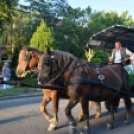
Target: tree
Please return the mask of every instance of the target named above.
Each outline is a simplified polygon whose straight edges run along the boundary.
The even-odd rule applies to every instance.
[[[6,26],[3,32],[2,37],[2,45],[10,46],[12,54],[14,53],[15,49],[19,49],[20,48],[25,44],[29,44],[29,40],[31,39],[32,34],[30,30],[31,30],[31,26],[30,28],[29,25],[28,25],[31,20],[30,15],[28,14],[24,14],[19,12],[19,11],[14,11],[15,15],[15,16],[12,17],[12,23],[6,25]]]
[[[51,50],[56,49],[54,37],[53,39],[53,35],[49,27],[47,27],[47,25],[43,22],[45,21],[41,21],[41,23],[39,27],[38,26],[37,30],[33,35],[31,39],[30,44],[31,47],[35,47],[42,51],[46,52],[48,46],[49,47],[50,47]]]
[[[112,11],[107,13],[104,11],[101,11],[97,12],[92,13],[92,16],[91,14],[88,24],[88,28],[90,32],[89,35],[89,37],[94,36],[92,35],[103,30],[104,29],[113,25],[118,25],[133,26],[134,24],[134,22],[131,15],[128,14],[128,11],[121,12],[123,13],[120,16],[116,11]]]
[[[37,0],[39,1],[31,0],[25,0],[29,2],[30,2],[30,6],[34,12],[35,11],[38,15],[39,14],[41,18],[41,20],[42,18],[47,25],[52,25],[59,20],[60,15],[60,11],[61,11],[67,7],[68,5],[66,1],[67,0],[48,0],[50,1],[42,0]]]
[[[4,28],[2,27],[6,24],[4,23],[11,23],[12,19],[12,15],[14,15],[14,9],[15,9],[18,2],[18,0],[1,0],[0,5],[0,33],[1,35]]]
[[[79,8],[73,8],[70,6],[69,5],[66,9],[62,10],[61,15],[63,18],[60,22],[61,24],[55,27],[54,26],[54,31],[55,35],[56,43],[57,48],[61,50],[70,52],[74,54],[75,56],[80,58],[84,57],[84,47],[89,39],[87,27],[85,27],[85,25],[87,22],[87,13],[89,16],[91,12],[91,8],[89,7],[85,8],[87,9],[82,10]]]

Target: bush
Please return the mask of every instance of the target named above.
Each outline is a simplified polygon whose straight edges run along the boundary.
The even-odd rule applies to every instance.
[[[17,68],[13,68],[12,70],[11,68],[11,79],[16,80],[20,80],[22,78],[18,78],[15,73],[16,69]]]
[[[15,51],[13,55],[11,66],[12,69],[16,68],[16,67],[18,64],[19,51],[21,51],[19,49],[15,48]]]
[[[91,61],[91,63],[96,64],[101,64],[102,62],[103,61],[99,58],[92,58]]]
[[[103,51],[103,50],[98,49],[94,51],[95,53],[93,58],[94,58],[107,59],[109,54],[107,51]]]

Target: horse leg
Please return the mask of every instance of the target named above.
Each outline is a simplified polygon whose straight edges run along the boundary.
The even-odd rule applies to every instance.
[[[111,101],[108,101],[110,111],[110,115],[108,116],[110,116],[107,124],[107,129],[111,129],[113,127],[114,123],[114,109],[113,100],[109,100]]]
[[[55,117],[51,118],[51,123],[48,129],[48,131],[52,131],[56,128],[58,120],[57,116],[58,108],[58,103],[59,99],[57,95],[57,93],[53,95],[52,96],[53,108],[54,116]]]
[[[89,119],[89,107],[88,106],[89,102],[88,101],[84,99],[85,100],[80,101],[82,108],[83,112],[84,122],[83,121],[84,128],[82,132],[80,133],[83,134],[90,134],[90,130]]]
[[[41,102],[40,109],[41,111],[44,115],[46,119],[50,122],[51,122],[51,118],[52,118],[48,113],[46,109],[46,105],[50,102],[51,99],[48,95],[47,97],[44,93],[42,104]]]
[[[70,98],[69,102],[65,110],[65,113],[68,119],[69,123],[69,134],[75,134],[76,132],[76,123],[71,113],[71,109],[78,103],[77,101],[73,100]]]
[[[126,126],[129,122],[129,120],[132,114],[133,110],[132,102],[128,94],[123,94],[123,96],[126,108],[126,114],[124,123]]]
[[[81,112],[78,116],[77,121],[82,121],[83,117],[83,111],[81,111]]]
[[[95,102],[96,108],[96,114],[95,118],[100,118],[101,116],[101,103],[99,102]]]
[[[96,105],[96,114],[95,118],[100,118],[101,116],[101,103],[99,102],[88,101],[90,102],[90,108],[91,110],[94,104]],[[83,112],[82,110],[78,117],[77,121],[82,121],[83,117]]]

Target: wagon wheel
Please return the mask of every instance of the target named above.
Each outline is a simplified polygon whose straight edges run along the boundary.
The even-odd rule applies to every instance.
[[[118,111],[117,110],[119,106],[120,98],[115,98],[114,101],[114,111]],[[109,105],[108,101],[105,101],[105,106],[108,111],[110,111]]]

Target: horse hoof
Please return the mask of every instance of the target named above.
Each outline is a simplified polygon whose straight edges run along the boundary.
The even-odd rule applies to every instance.
[[[74,127],[70,127],[69,132],[69,134],[75,134],[76,132],[76,128]]]
[[[55,127],[50,127],[46,130],[51,131],[55,130]]]
[[[124,125],[128,125],[129,123],[128,119],[127,121],[126,119],[124,122]]]
[[[77,121],[79,122],[83,120],[83,116],[78,116]]]
[[[56,129],[57,123],[56,122],[52,122],[49,127],[48,130],[48,131],[52,131]]]
[[[96,115],[95,118],[100,118],[102,116],[100,115]]]
[[[113,125],[109,123],[107,123],[107,128],[108,130],[113,128]]]
[[[90,131],[86,131],[84,130],[79,133],[81,134],[91,134]]]

